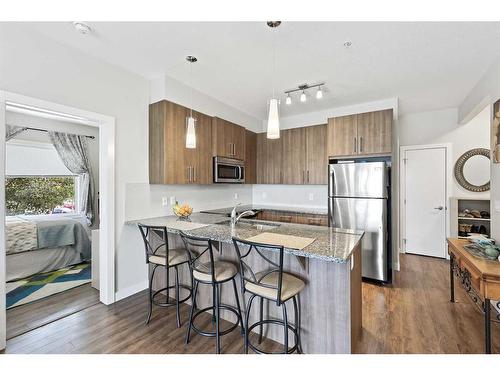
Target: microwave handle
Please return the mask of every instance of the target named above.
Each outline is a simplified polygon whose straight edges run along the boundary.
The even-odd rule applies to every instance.
[[[242,167],[240,166],[238,166],[239,174],[239,178],[237,178],[241,181],[243,177],[242,174]]]

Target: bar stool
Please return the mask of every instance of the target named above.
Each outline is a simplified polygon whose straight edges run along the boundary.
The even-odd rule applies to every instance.
[[[238,273],[236,266],[230,262],[218,261],[214,259],[214,254],[212,240],[205,238],[192,236],[182,232],[180,234],[184,242],[190,258],[189,263],[192,273],[194,281],[194,287],[192,303],[189,316],[189,320],[185,343],[189,344],[191,329],[203,336],[216,338],[216,353],[220,354],[220,337],[229,333],[236,329],[240,323],[243,334],[243,323],[235,278]],[[200,283],[212,286],[212,305],[198,310],[196,302],[198,287]],[[227,282],[232,282],[236,301],[237,309],[231,306],[225,304],[221,304],[220,285]],[[215,320],[215,331],[204,331],[195,325],[196,318],[201,314],[210,310],[212,310],[213,315],[212,319]],[[220,331],[220,309],[231,311],[237,317],[237,321],[224,331]],[[208,254],[208,262],[201,260],[203,255],[206,260]]]
[[[181,284],[179,281],[178,267],[189,262],[189,256],[187,250],[183,248],[169,249],[167,228],[163,226],[153,226],[138,224],[145,247],[146,263],[148,266],[148,286],[149,298],[148,315],[146,324],[149,324],[151,318],[153,305],[164,307],[176,306],[176,321],[178,329],[181,325],[179,307],[180,303],[187,301],[191,297],[193,282],[191,278],[191,286]],[[155,272],[159,266],[165,268],[165,288],[153,292],[152,287]],[[174,285],[169,285],[169,277],[171,267],[175,272],[175,281]],[[165,302],[161,302],[154,298],[165,290],[166,298]],[[169,291],[175,287],[175,302],[170,302]],[[180,288],[189,291],[187,296],[180,300]]]
[[[233,237],[233,240],[240,264],[241,289],[244,298],[246,292],[250,293],[245,319],[245,353],[248,353],[248,346],[256,353],[265,354],[280,354],[265,351],[256,347],[249,339],[249,333],[259,326],[259,345],[262,341],[264,325],[272,324],[283,326],[284,330],[284,339],[283,354],[290,354],[294,352],[301,353],[300,334],[300,311],[297,300],[300,292],[305,286],[305,282],[293,275],[283,271],[284,247],[253,242]],[[263,319],[263,303],[265,299],[274,302],[282,309],[282,320],[276,319]],[[249,326],[249,317],[254,297],[260,297],[260,312],[258,321]],[[252,252],[260,257],[260,263],[264,263],[268,268],[257,272],[248,264],[247,258]],[[286,303],[290,298],[293,302],[295,322],[293,326],[289,324]],[[273,261],[263,253],[267,251],[278,252],[278,262]],[[288,341],[289,331],[293,332],[294,340],[294,345],[289,349]]]

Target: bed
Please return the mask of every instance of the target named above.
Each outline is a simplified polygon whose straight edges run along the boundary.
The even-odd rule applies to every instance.
[[[6,280],[11,281],[27,277],[40,272],[48,272],[91,259],[91,244],[84,216],[62,217],[58,215],[52,215],[32,216],[23,215],[6,217]]]

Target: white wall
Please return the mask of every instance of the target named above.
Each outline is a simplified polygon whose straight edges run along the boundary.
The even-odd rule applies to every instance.
[[[4,23],[0,25],[0,89],[116,117],[116,177],[115,211],[116,227],[116,287],[118,291],[138,282],[143,277],[133,272],[123,272],[127,265],[144,264],[143,256],[133,247],[122,239],[123,224],[125,216],[125,184],[136,182],[146,183],[148,170],[147,149],[147,125],[149,97],[149,82],[145,79],[119,68],[90,57],[75,49],[70,48],[31,31],[21,24]]]
[[[459,121],[463,121],[473,116],[480,111],[485,104],[490,105],[490,120],[492,117],[492,106],[500,97],[500,58],[492,65],[466,97],[459,107]],[[500,240],[500,164],[491,163],[491,189],[490,193],[491,199],[491,234],[493,238]]]
[[[195,212],[219,208],[231,207],[237,203],[248,204],[252,204],[252,185],[246,185],[227,184],[217,185],[155,185],[135,183],[126,184],[126,210],[125,212],[126,220],[132,220],[150,217],[156,217],[168,215],[172,215],[170,203],[166,206],[162,206],[162,199],[173,197],[180,203],[186,203],[190,204]]]
[[[253,185],[253,204],[279,208],[311,208],[320,212],[327,213],[328,193],[328,185]]]
[[[462,154],[471,149],[476,148],[490,148],[490,135],[489,108],[485,108],[479,114],[466,124],[460,125],[458,122],[458,112],[457,108],[451,108],[435,111],[409,114],[400,116],[398,123],[399,138],[400,146],[406,146],[432,144],[448,143],[452,143],[452,161],[453,165]],[[477,193],[471,192],[461,187],[453,176],[452,178],[453,182],[452,191],[453,196],[479,198],[490,198],[490,192]],[[485,175],[489,175],[489,166],[479,173]]]
[[[216,116],[235,123],[257,132],[261,131],[261,120],[237,109],[210,96],[193,89],[186,85],[168,76],[163,76],[151,81],[150,99],[150,103],[154,103],[163,99],[165,99],[184,106],[198,111],[211,116]]]

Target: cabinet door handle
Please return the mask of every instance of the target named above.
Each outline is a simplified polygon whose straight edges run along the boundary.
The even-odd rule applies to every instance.
[[[233,156],[237,155],[236,154],[236,150],[234,142],[233,144]]]
[[[359,148],[360,152],[363,152],[363,139],[361,136],[359,139]]]
[[[303,169],[302,174],[302,182],[304,183],[306,181],[305,176],[305,172]]]
[[[191,168],[189,165],[187,168],[187,178],[188,182],[191,182]]]
[[[194,166],[192,167],[193,173],[193,182],[196,182],[196,170]]]
[[[310,179],[309,177],[310,173],[309,175],[309,170],[307,170],[307,183],[309,183]]]
[[[358,138],[354,137],[354,153],[358,152],[357,151],[357,139]]]

